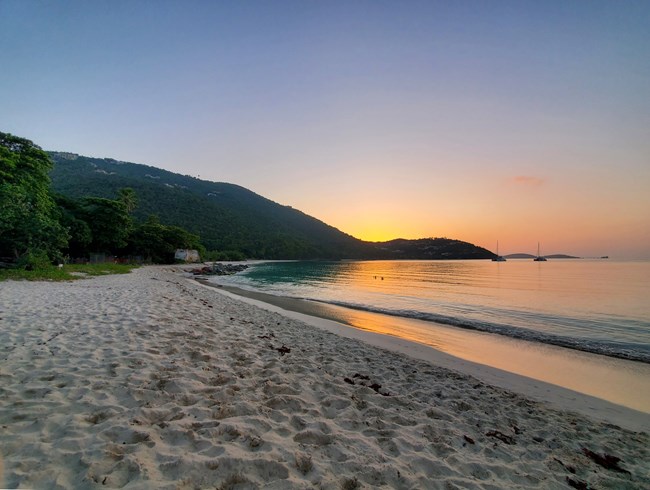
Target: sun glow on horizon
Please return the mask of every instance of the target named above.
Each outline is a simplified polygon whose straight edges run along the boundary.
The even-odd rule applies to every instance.
[[[598,224],[581,221],[579,216],[570,215],[562,218],[552,215],[544,219],[532,220],[524,215],[518,218],[510,216],[506,223],[501,219],[486,217],[479,215],[472,219],[452,221],[442,220],[437,224],[426,216],[414,212],[400,223],[383,221],[381,214],[355,221],[343,219],[324,220],[342,231],[360,240],[372,242],[382,242],[398,239],[448,238],[467,242],[494,252],[499,241],[499,253],[503,255],[518,253],[536,254],[538,241],[543,255],[566,254],[581,257],[600,257],[606,255],[613,258],[650,259],[650,231],[638,227],[621,225],[615,234],[606,233],[605,230],[616,230],[611,222]],[[619,243],[623,237],[628,241],[626,248],[621,247]]]
[[[409,239],[414,238],[420,238],[422,237],[408,236],[403,235],[405,234],[395,233],[386,229],[368,229],[357,233],[353,232],[349,232],[347,233],[361,240],[369,242],[384,242],[396,239],[403,238]]]
[[[129,2],[127,8],[106,9],[102,2],[28,2],[0,1],[2,87],[0,105],[5,131],[30,138],[44,148],[137,162],[217,182],[232,182],[283,205],[289,205],[359,239],[370,241],[443,237],[465,241],[495,251],[497,239],[500,253],[535,252],[540,241],[543,253],[650,259],[650,142],[648,134],[650,57],[649,2],[606,2],[597,9],[581,3],[568,8],[561,2],[484,2],[469,8],[462,2],[302,2],[300,8],[281,2],[197,2],[191,10],[177,0],[153,12],[147,2]]]

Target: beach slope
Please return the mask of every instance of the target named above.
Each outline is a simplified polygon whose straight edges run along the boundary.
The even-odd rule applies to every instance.
[[[650,438],[646,432],[635,432],[541,403],[445,368],[326,331],[221,294],[162,267],[144,267],[127,275],[99,277],[66,283],[0,282],[0,487],[63,488],[370,488],[584,488],[650,488]]]

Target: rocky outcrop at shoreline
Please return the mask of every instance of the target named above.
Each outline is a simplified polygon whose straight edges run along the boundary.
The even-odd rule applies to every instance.
[[[241,272],[247,269],[249,265],[243,264],[234,264],[212,263],[214,264],[198,268],[193,269],[190,271],[194,276],[201,275],[220,275],[218,276],[235,274]]]

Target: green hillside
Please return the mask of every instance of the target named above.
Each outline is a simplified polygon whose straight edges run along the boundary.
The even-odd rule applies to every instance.
[[[139,203],[134,212],[136,218],[142,221],[152,214],[158,215],[162,224],[180,226],[198,235],[208,250],[237,250],[252,258],[283,259],[397,258],[424,258],[428,259],[461,258],[491,258],[493,253],[465,242],[443,239],[429,239],[422,241],[403,240],[381,243],[364,242],[295,209],[274,202],[237,185],[211,182],[177,174],[150,166],[105,159],[85,157],[70,153],[49,152],[55,166],[50,174],[53,191],[74,198],[89,196],[116,198],[119,189],[129,187],[135,190]]]
[[[75,198],[90,196],[114,198],[120,188],[129,187],[134,189],[138,197],[138,205],[133,214],[142,221],[150,214],[157,214],[163,224],[177,225],[199,235],[207,249],[222,250],[240,250],[250,257],[279,258],[331,258],[364,256],[367,248],[362,242],[297,210],[278,204],[237,185],[211,182],[177,174],[153,167],[107,159],[90,158],[67,153],[51,152],[55,166],[50,174],[53,191]]]

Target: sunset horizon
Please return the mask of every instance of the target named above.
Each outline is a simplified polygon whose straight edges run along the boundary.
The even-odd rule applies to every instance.
[[[445,227],[431,225],[431,220],[416,220],[417,210],[383,207],[367,202],[357,208],[363,212],[365,207],[371,208],[378,207],[382,212],[378,215],[365,214],[355,215],[350,208],[344,208],[343,216],[323,213],[319,210],[312,212],[297,206],[293,207],[357,239],[370,242],[382,242],[401,239],[412,240],[431,238],[446,238],[465,241],[484,248],[495,253],[499,241],[499,255],[506,255],[520,253],[536,254],[538,242],[544,255],[563,254],[584,258],[600,258],[604,256],[614,259],[639,260],[650,258],[650,252],[638,247],[633,243],[626,246],[616,245],[615,237],[599,236],[594,232],[583,242],[574,230],[575,226],[583,224],[580,217],[573,217],[574,221],[570,220],[571,215],[563,217],[565,221],[563,234],[558,238],[555,234],[561,228],[555,223],[546,233],[539,223],[529,223],[526,216],[520,217],[520,226],[526,230],[524,237],[519,230],[510,231],[500,222],[494,228],[501,230],[499,235],[488,229],[485,222],[467,223],[444,219]],[[518,176],[510,179],[504,179],[501,183],[504,190],[519,185],[540,187],[544,184],[541,179],[530,177]],[[250,189],[263,197],[271,199],[282,205],[292,205],[288,203],[274,199],[258,190]],[[132,162],[156,167],[155,162]],[[93,158],[114,158],[109,155],[94,155]],[[199,174],[190,176],[203,180],[207,179]],[[388,229],[387,223],[393,223],[395,231]],[[76,152],[71,150],[51,150],[47,151]],[[237,182],[227,182],[236,185],[243,185]],[[133,161],[127,158],[119,161]]]
[[[0,6],[0,24],[3,42],[0,105],[2,130],[32,140],[44,148],[147,164],[212,181],[233,182],[281,204],[292,206],[362,240],[448,236],[493,250],[499,240],[504,253],[534,251],[538,241],[548,253],[650,259],[650,141],[647,137],[650,111],[650,66],[645,48],[650,41],[643,19],[650,18],[647,4],[483,3],[408,2],[399,5],[371,2],[222,4],[200,2],[188,9],[181,2],[99,4],[73,1],[64,4],[5,1]]]
[[[601,236],[593,229],[596,224],[592,221],[585,223],[579,209],[575,213],[556,211],[561,215],[558,224],[556,215],[546,217],[554,223],[530,222],[527,216],[516,212],[510,213],[517,218],[517,231],[509,230],[501,219],[493,227],[501,231],[498,235],[488,228],[488,223],[481,217],[477,222],[454,220],[447,217],[440,217],[441,225],[434,225],[434,221],[421,216],[422,209],[399,206],[392,207],[391,203],[374,203],[369,200],[360,202],[352,198],[355,205],[350,209],[343,201],[342,215],[323,212],[319,209],[313,212],[272,197],[252,188],[250,190],[281,205],[288,205],[362,241],[373,242],[383,242],[400,239],[411,240],[431,238],[445,238],[466,241],[495,253],[498,241],[500,256],[519,253],[536,254],[538,243],[541,244],[543,255],[563,254],[584,258],[600,258],[604,256],[615,259],[641,260],[650,258],[650,249],[646,250],[644,241],[640,248],[634,243],[621,242],[620,237]],[[499,184],[505,192],[521,192],[521,188],[532,187],[537,190],[547,184],[543,179],[527,176],[518,176],[501,180]],[[576,226],[585,226],[590,233],[585,240],[575,230]],[[132,162],[172,171],[177,171],[172,168],[159,167],[155,162]],[[189,173],[192,177],[213,182],[222,182]],[[72,150],[52,149],[45,150],[67,153],[77,153]],[[112,155],[93,155],[92,158],[102,158],[115,159]],[[226,182],[242,186],[241,182]],[[124,156],[122,161],[133,161]],[[560,237],[556,236],[559,230],[563,230]],[[311,196],[318,200],[320,196]],[[390,230],[388,224],[394,225]],[[602,202],[603,207],[608,203]]]

